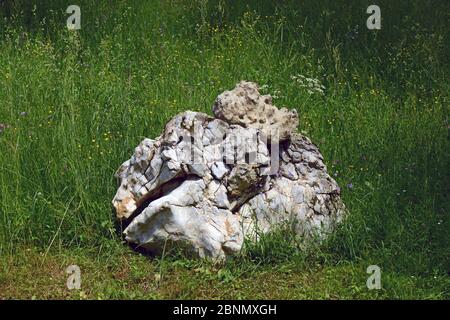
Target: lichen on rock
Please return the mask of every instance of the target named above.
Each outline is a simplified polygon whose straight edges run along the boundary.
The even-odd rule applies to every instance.
[[[273,107],[270,96],[259,95],[257,84],[243,81],[238,84],[234,90],[223,92],[216,100],[213,107],[214,118],[202,113],[187,111],[176,116],[167,123],[162,134],[153,140],[145,139],[137,146],[131,158],[122,164],[116,174],[119,181],[119,187],[113,201],[117,219],[127,226],[123,232],[126,241],[150,252],[159,253],[172,246],[180,247],[193,256],[223,259],[241,251],[245,237],[258,242],[258,234],[269,232],[276,226],[287,221],[293,222],[299,236],[306,237],[314,233],[324,236],[341,220],[345,212],[337,183],[329,176],[318,148],[306,137],[297,133],[298,119],[297,112]]]

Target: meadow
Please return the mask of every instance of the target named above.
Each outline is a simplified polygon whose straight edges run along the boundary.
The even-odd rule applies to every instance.
[[[67,30],[67,6],[76,3],[61,0],[41,1],[0,1],[0,299],[165,299],[225,299],[450,299],[449,103],[450,9],[449,1],[376,1],[381,9],[381,30],[367,30],[367,8],[372,1],[270,1],[182,0],[150,1],[76,1],[81,9],[81,30]],[[185,109],[210,113],[215,97],[243,79],[259,83],[263,92],[273,94],[275,106],[296,108],[300,117],[299,131],[311,138],[323,154],[329,171],[339,183],[349,216],[337,231],[323,243],[305,247],[284,234],[270,234],[257,245],[249,246],[247,255],[220,265],[187,259],[175,254],[151,258],[134,252],[122,242],[115,229],[111,202],[116,190],[115,171],[144,137],[157,137],[168,120]],[[81,266],[82,290],[66,289],[66,267],[73,264]],[[367,290],[367,266],[376,265],[382,269],[381,290]],[[325,88],[323,92],[306,90],[297,79],[316,78]]]

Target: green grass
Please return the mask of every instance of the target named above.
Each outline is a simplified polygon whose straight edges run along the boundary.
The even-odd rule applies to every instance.
[[[81,31],[69,31],[65,28],[67,1],[18,1],[0,1],[0,123],[7,125],[0,133],[0,298],[94,298],[448,298],[450,289],[449,155],[448,125],[450,44],[447,24],[450,6],[446,1],[377,1],[382,10],[382,30],[370,31],[365,28],[367,1],[284,1],[278,4],[254,0],[237,4],[231,1],[78,1],[82,12]],[[300,248],[274,234],[250,249],[248,256],[219,267],[175,257],[148,260],[122,245],[114,230],[111,203],[117,185],[112,175],[144,137],[156,137],[170,118],[185,110],[209,112],[217,94],[232,87],[242,78],[266,85],[265,93],[276,93],[275,105],[296,108],[300,116],[300,129],[319,146],[329,170],[341,186],[349,217],[331,238],[314,248]],[[83,295],[65,289],[65,267],[76,262],[83,270]],[[290,79],[297,74],[319,79],[326,88],[324,95],[311,94]],[[365,286],[367,266],[374,264],[382,267],[382,291],[369,291]],[[358,24],[358,34],[353,40],[349,35]],[[162,276],[159,284],[155,274]]]
[[[343,262],[336,265],[325,265],[319,264],[306,268],[291,261],[287,261],[276,265],[242,262],[232,262],[218,266],[205,261],[196,261],[177,258],[151,259],[122,248],[102,252],[86,248],[76,248],[69,250],[62,250],[49,256],[32,248],[28,248],[0,263],[0,299],[188,299],[391,299],[442,299],[448,287],[448,279],[441,275],[425,278],[390,271],[382,272],[382,290],[368,290],[366,286],[366,264]],[[68,266],[76,263],[81,269],[81,290],[70,290],[66,288],[67,275],[65,271]]]

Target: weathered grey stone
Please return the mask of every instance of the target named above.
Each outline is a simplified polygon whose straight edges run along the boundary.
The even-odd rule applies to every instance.
[[[188,111],[176,116],[168,122],[162,134],[153,140],[145,138],[136,148],[131,158],[122,164],[116,174],[119,181],[119,187],[113,201],[117,218],[127,226],[124,231],[125,241],[152,252],[159,253],[174,246],[183,248],[185,252],[194,256],[221,259],[240,252],[245,237],[258,241],[259,234],[268,232],[285,222],[294,223],[296,232],[307,239],[314,234],[324,238],[343,217],[345,209],[340,197],[340,190],[337,184],[327,173],[323,158],[318,149],[308,138],[295,132],[297,124],[297,115],[271,105],[271,98],[258,94],[256,84],[241,82],[233,91],[220,95],[214,106],[214,111],[219,120],[200,113]],[[282,129],[282,142],[275,140],[267,141],[266,136],[275,129]],[[240,118],[241,111],[246,109],[246,117]],[[260,114],[255,121],[253,114]]]
[[[230,171],[228,169],[223,162],[219,161],[215,161],[211,166],[211,172],[214,177],[219,180],[221,180],[225,174],[226,174]]]
[[[260,130],[260,132],[270,139],[276,137],[280,140],[285,140],[289,138],[292,132],[296,131],[299,123],[297,113],[295,109],[289,111],[285,108],[279,109],[272,105],[272,97],[269,95],[260,95],[257,84],[251,82],[241,81],[232,91],[226,91],[218,96],[213,107],[213,112],[216,117],[225,121],[231,124],[238,124],[245,128],[254,128]]]

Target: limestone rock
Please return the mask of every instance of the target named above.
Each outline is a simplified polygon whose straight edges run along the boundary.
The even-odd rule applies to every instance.
[[[272,105],[272,97],[269,95],[260,95],[257,84],[251,82],[241,81],[232,91],[226,91],[218,96],[213,107],[213,112],[216,118],[221,119],[229,123],[241,125],[245,128],[255,128],[268,137],[274,137],[278,136],[279,141],[289,139],[291,133],[296,131],[299,123],[298,116],[295,109],[289,111],[285,108],[279,109]]]
[[[298,122],[296,113],[272,106],[269,97],[259,95],[256,84],[242,81],[234,90],[219,95],[213,108],[217,119],[201,113],[189,111],[180,114],[171,119],[160,136],[154,139],[144,139],[136,148],[131,158],[122,164],[116,174],[120,185],[112,202],[118,219],[125,227],[123,233],[126,241],[151,252],[160,253],[173,247],[179,247],[192,256],[222,259],[240,252],[245,238],[257,241],[260,234],[268,232],[281,223],[288,222],[293,223],[299,236],[307,238],[315,233],[324,238],[342,218],[345,212],[338,185],[327,173],[323,158],[318,149],[308,138],[295,132]],[[279,139],[267,139],[268,134],[275,129],[283,131]],[[246,113],[242,120],[239,116],[244,109]]]

